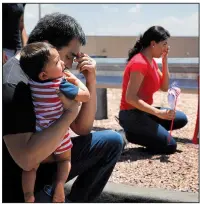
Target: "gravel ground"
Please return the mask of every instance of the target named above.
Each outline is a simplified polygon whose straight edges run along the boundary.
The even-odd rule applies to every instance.
[[[121,183],[136,186],[159,188],[191,192],[199,192],[198,183],[198,146],[191,143],[193,137],[196,120],[198,93],[181,93],[177,106],[177,109],[183,111],[188,117],[188,124],[183,128],[172,133],[176,140],[178,145],[178,151],[172,155],[152,155],[144,151],[144,147],[129,143],[126,147],[119,161],[116,165],[109,181],[116,183]],[[94,130],[112,129],[118,131],[122,131],[122,129],[116,121],[114,117],[118,115],[121,93],[121,89],[108,89],[108,119],[104,120],[96,120],[94,123]],[[159,92],[154,95],[155,106],[159,106],[168,107],[167,102],[167,93]]]

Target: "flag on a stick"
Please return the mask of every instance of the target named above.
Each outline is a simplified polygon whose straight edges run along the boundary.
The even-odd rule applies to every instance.
[[[181,92],[181,89],[178,87],[177,86],[174,82],[171,87],[168,91],[168,103],[171,109],[175,111],[176,111],[176,107],[178,98]],[[168,139],[168,141],[169,143],[172,135],[172,131],[174,120],[174,118],[171,123],[170,131],[170,135]]]

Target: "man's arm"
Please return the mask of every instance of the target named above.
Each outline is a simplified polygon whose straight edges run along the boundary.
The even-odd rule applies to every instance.
[[[77,69],[80,69],[81,73],[85,76],[86,80],[86,86],[88,89],[90,93],[90,100],[87,102],[82,104],[81,110],[80,111],[77,117],[70,127],[76,134],[81,135],[86,135],[90,133],[92,129],[96,113],[96,62],[87,55],[85,54],[83,58],[85,59],[83,61],[82,57],[77,59],[77,61],[79,61],[82,63],[79,63]],[[85,61],[89,61],[91,63],[87,65],[83,65]]]
[[[65,107],[65,103],[68,108],[58,120],[52,125],[48,128],[40,132],[36,133],[32,133],[12,134],[4,135],[4,140],[9,152],[16,163],[23,169],[27,171],[31,170],[35,166],[40,163],[55,151],[55,150],[59,145],[68,129],[68,128],[72,122],[76,117],[78,113],[78,103],[74,101],[70,101],[70,106],[69,105],[69,100],[64,97],[62,94],[60,97]]]
[[[3,51],[3,64],[5,64],[7,62],[8,58],[6,55],[5,51]]]
[[[26,45],[28,38],[24,25],[24,15],[22,15],[20,19],[20,27],[19,28],[21,33],[22,47],[24,47]]]

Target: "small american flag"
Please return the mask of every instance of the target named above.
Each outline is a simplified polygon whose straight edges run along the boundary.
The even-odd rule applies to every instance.
[[[174,110],[176,106],[177,100],[181,92],[181,89],[180,88],[176,86],[172,86],[168,91],[168,101],[170,108]]]
[[[176,110],[177,100],[181,92],[181,89],[179,87],[178,88],[174,82],[171,87],[168,91],[168,102],[171,109],[175,111]],[[171,122],[170,133],[168,137],[168,141],[170,144],[170,141],[172,136],[172,132],[174,120],[174,118]]]

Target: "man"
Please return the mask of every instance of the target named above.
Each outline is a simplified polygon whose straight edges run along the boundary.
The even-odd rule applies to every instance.
[[[2,3],[2,15],[3,19],[2,23],[3,27],[2,32],[3,30],[3,36],[2,40],[3,44],[3,64],[9,59],[17,53],[21,48],[25,46],[28,38],[26,32],[24,25],[24,9],[26,4]]]
[[[21,178],[21,169],[28,170],[32,169],[35,165],[45,160],[56,148],[62,140],[69,126],[76,134],[81,135],[72,139],[73,146],[72,151],[72,168],[68,180],[70,180],[78,175],[76,180],[67,199],[73,202],[89,202],[94,200],[101,193],[111,174],[115,165],[121,154],[124,144],[122,137],[116,132],[109,130],[90,133],[96,113],[96,62],[87,55],[85,55],[75,60],[78,62],[77,69],[81,71],[85,77],[86,81],[86,85],[90,93],[90,100],[82,104],[81,109],[75,101],[70,101],[61,94],[59,96],[65,108],[65,103],[71,103],[71,108],[65,110],[61,118],[48,128],[41,132],[35,132],[35,118],[33,110],[29,88],[27,85],[28,79],[21,69],[19,62],[20,54],[12,58],[4,65],[3,72],[3,137],[5,144],[3,144],[3,202],[23,202],[23,196],[20,184]],[[63,14],[55,13],[46,16],[40,20],[29,36],[28,43],[39,41],[47,41],[57,48],[60,54],[60,58],[65,62],[65,66],[71,68],[75,56],[79,53],[81,45],[86,45],[85,35],[80,26],[74,18]],[[42,164],[38,171],[35,191],[41,190],[45,184],[52,184],[52,178],[56,170],[55,162],[53,163],[54,158],[46,164]],[[74,80],[75,76],[72,73],[69,80]],[[36,202],[41,202],[41,200],[36,200]]]

